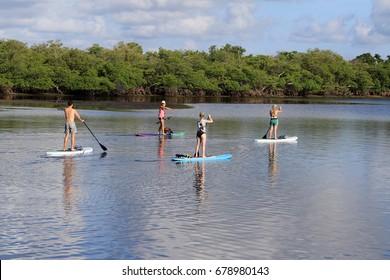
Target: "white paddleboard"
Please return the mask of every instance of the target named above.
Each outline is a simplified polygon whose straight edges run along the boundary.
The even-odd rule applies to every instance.
[[[260,143],[289,143],[287,142],[293,143],[297,142],[298,138],[297,136],[281,136],[280,138],[276,139],[255,139],[255,142]]]
[[[46,154],[47,156],[52,157],[71,156],[79,155],[84,154],[91,153],[93,152],[93,148],[91,147],[80,147],[82,148],[78,148],[76,151],[66,150],[67,151],[59,150],[47,151]]]

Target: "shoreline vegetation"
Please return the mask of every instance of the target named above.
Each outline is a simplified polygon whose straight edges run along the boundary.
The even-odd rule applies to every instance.
[[[77,99],[91,99],[95,97],[107,100],[118,97],[138,97],[157,96],[161,98],[190,97],[270,98],[283,97],[390,97],[390,55],[385,59],[376,54],[365,53],[350,61],[344,60],[342,56],[329,50],[312,49],[306,52],[288,51],[278,52],[276,56],[260,55],[245,55],[246,50],[239,46],[226,45],[220,48],[211,45],[208,52],[189,50],[169,50],[161,48],[157,51],[144,52],[141,46],[134,42],[128,43],[120,42],[110,50],[97,44],[83,50],[65,47],[60,41],[51,41],[31,46],[19,41],[0,39],[0,94],[11,100],[10,96],[16,93],[36,95],[54,94],[59,97],[69,95]]]
[[[0,94],[0,106],[25,107],[31,107],[54,108],[63,109],[66,105],[68,100],[74,100],[78,109],[93,110],[118,111],[147,110],[156,110],[163,99],[175,109],[185,109],[192,108],[191,103],[240,103],[263,104],[273,104],[277,103],[290,104],[348,104],[349,102],[356,104],[359,100],[372,99],[387,99],[386,97],[376,96],[365,97],[353,96],[348,97],[332,96],[321,96],[293,97],[280,96],[274,97],[233,97],[225,96],[209,97],[205,96],[199,97],[186,97],[180,96],[176,97],[158,96],[133,96],[105,98],[92,96],[80,98],[75,96],[52,94]]]
[[[158,109],[161,102],[161,97],[148,97],[132,99],[121,99],[115,98],[111,100],[103,99],[94,99],[86,98],[80,99],[76,96],[69,96],[50,94],[30,95],[32,94],[0,94],[0,106],[38,107],[63,109],[66,105],[68,100],[74,100],[78,109],[93,110],[120,111]],[[182,109],[191,108],[191,106],[178,102],[174,103],[175,109]]]

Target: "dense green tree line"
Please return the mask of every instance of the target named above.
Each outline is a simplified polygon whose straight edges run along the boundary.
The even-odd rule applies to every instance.
[[[304,52],[279,52],[276,56],[260,55],[245,55],[246,50],[239,46],[226,45],[220,48],[211,45],[208,52],[187,50],[167,50],[161,48],[157,51],[149,51],[144,53],[141,46],[134,42],[128,43],[120,42],[110,50],[96,44],[85,50],[64,47],[60,41],[50,41],[29,47],[25,43],[14,40],[0,40],[0,93],[44,93],[49,92],[75,94],[99,94],[114,95],[137,94],[253,96],[276,95],[300,96],[317,95],[375,95],[390,96],[390,55],[386,60],[375,54],[365,53],[348,62],[343,57],[331,51],[315,49]]]

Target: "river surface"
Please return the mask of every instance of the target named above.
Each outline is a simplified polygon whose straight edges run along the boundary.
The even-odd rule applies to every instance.
[[[78,122],[77,145],[94,147],[94,154],[71,157],[51,158],[45,156],[46,151],[61,148],[63,139],[63,112],[56,109],[0,106],[0,259],[229,259],[338,259],[390,259],[390,100],[373,100],[351,100],[326,104],[282,104],[284,112],[280,113],[279,133],[298,137],[298,143],[259,144],[253,141],[267,132],[269,104],[231,104],[201,103],[191,104],[194,109],[179,109],[167,112],[172,117],[166,124],[175,132],[186,132],[185,136],[168,139],[156,137],[136,137],[134,133],[157,133],[157,109],[122,112],[79,110],[94,135],[108,149],[105,154],[96,140],[82,123]],[[200,111],[213,115],[214,123],[208,126],[207,155],[230,153],[234,156],[229,160],[200,163],[176,164],[170,160],[177,153],[193,153],[195,148],[196,119]]]

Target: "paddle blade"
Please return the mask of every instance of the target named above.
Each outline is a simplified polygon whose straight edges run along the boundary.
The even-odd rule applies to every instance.
[[[103,145],[102,145],[96,137],[88,126],[85,122],[85,121],[83,122],[84,124],[87,128],[98,143],[103,150],[105,151],[108,149]]]

